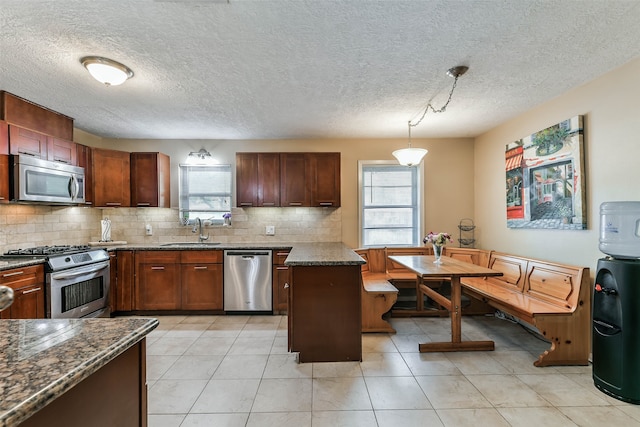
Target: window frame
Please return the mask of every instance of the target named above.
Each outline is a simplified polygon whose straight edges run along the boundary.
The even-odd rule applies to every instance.
[[[396,160],[358,160],[358,239],[360,247],[374,247],[378,245],[365,245],[363,240],[364,238],[364,227],[363,220],[365,208],[364,205],[364,186],[363,174],[365,169],[369,166],[374,166],[387,167],[392,166],[400,168],[406,168],[408,167],[417,169],[415,193],[417,200],[414,206],[417,212],[414,216],[416,223],[414,226],[412,246],[420,246],[424,232],[424,221],[423,221],[425,209],[424,204],[424,169],[422,161],[419,165],[409,166],[400,166]],[[384,246],[395,247],[408,246],[404,244],[384,244]]]
[[[228,173],[229,185],[228,192],[197,193],[203,195],[223,197],[228,197],[229,203],[228,209],[224,210],[211,210],[210,213],[230,213],[233,205],[233,172],[231,164],[190,164],[179,164],[178,196],[179,200],[179,220],[184,225],[194,225],[196,220],[190,217],[190,212],[210,212],[199,209],[190,209],[184,206],[185,202],[189,200],[189,196],[196,193],[187,193],[187,195],[183,195],[183,189],[188,188],[188,183],[183,185],[184,179],[189,176],[189,170],[204,169],[218,170]],[[206,221],[212,225],[224,225],[224,217],[216,218],[212,216],[200,219]],[[188,215],[186,218],[185,213]]]

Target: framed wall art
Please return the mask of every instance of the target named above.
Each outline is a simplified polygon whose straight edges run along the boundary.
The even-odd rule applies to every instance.
[[[583,116],[575,116],[507,145],[505,155],[507,227],[512,228],[569,229],[579,230],[587,228],[586,213],[583,126]]]

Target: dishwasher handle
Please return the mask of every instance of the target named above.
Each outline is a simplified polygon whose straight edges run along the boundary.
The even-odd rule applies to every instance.
[[[239,251],[235,252],[233,251],[229,251],[225,253],[225,256],[239,256],[252,258],[254,256],[266,256],[270,255],[270,251]]]

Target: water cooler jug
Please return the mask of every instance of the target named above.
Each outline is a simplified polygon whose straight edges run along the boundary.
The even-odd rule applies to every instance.
[[[640,202],[609,202],[601,204],[600,250],[609,256],[598,261],[592,304],[592,318],[593,324],[592,335],[593,379],[596,387],[607,394],[620,400],[640,405]]]

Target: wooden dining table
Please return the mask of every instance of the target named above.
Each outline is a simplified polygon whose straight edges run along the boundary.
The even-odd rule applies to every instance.
[[[431,342],[419,344],[419,352],[477,351],[490,351],[495,349],[494,341],[462,341],[461,324],[461,288],[460,277],[477,277],[502,276],[501,272],[445,256],[441,257],[441,263],[435,263],[434,256],[427,255],[423,256],[390,256],[389,258],[402,265],[417,275],[417,297],[421,298],[420,291],[449,311],[451,323],[451,342]],[[425,282],[434,279],[449,279],[451,283],[451,296],[448,298],[426,285]]]

